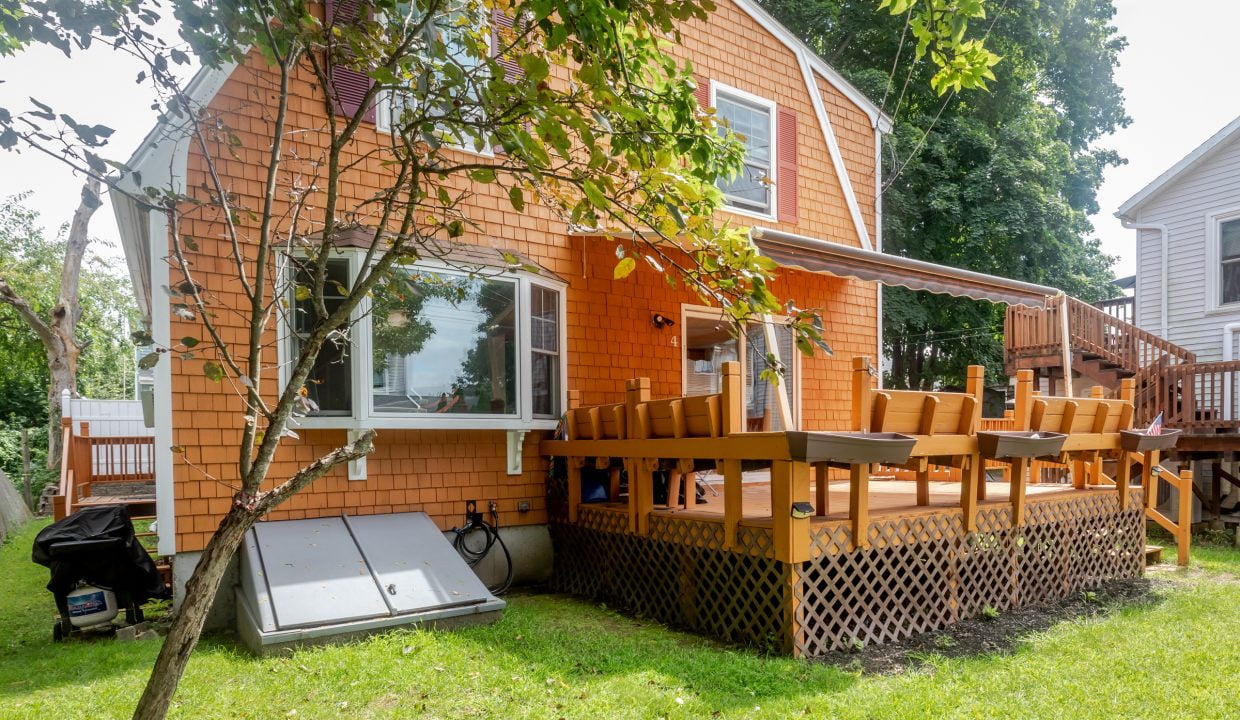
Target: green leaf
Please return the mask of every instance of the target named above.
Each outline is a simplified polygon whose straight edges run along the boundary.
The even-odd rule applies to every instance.
[[[137,364],[139,369],[145,370],[153,368],[157,365],[159,358],[159,352],[150,352],[140,359]]]
[[[613,278],[617,280],[623,279],[632,273],[636,266],[635,260],[631,257],[625,257],[617,263],[613,271]]]
[[[200,341],[196,337],[186,336],[181,339],[181,343],[188,348],[192,348],[198,345]]]
[[[609,204],[608,200],[599,187],[593,180],[588,179],[583,181],[582,186],[583,192],[592,205],[599,209],[604,210],[608,208]]]
[[[524,208],[525,204],[522,190],[518,187],[509,188],[508,195],[512,207],[518,212],[522,212]]]
[[[214,361],[207,361],[203,367],[203,372],[207,379],[216,382],[220,382],[224,377],[224,371],[221,365]]]

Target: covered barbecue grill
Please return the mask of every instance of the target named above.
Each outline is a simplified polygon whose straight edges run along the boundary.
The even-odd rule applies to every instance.
[[[132,522],[124,506],[105,506],[82,509],[42,530],[36,537],[32,552],[32,561],[51,569],[51,577],[46,587],[55,597],[60,617],[54,630],[54,638],[59,640],[75,630],[70,617],[69,596],[83,584],[115,593],[117,605],[125,610],[127,623],[132,624],[142,621],[141,605],[151,599],[170,597],[156,565],[136,537]]]

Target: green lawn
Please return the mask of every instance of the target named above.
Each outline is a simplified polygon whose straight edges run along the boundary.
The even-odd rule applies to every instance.
[[[1240,718],[1240,696],[1233,683],[1240,673],[1240,552],[1213,546],[1200,551],[1206,569],[1158,572],[1168,583],[1153,601],[1102,615],[1066,621],[1028,638],[1012,653],[952,659],[931,657],[918,669],[891,676],[878,676],[726,648],[646,622],[635,621],[595,605],[558,596],[516,595],[498,625],[452,633],[395,632],[350,645],[306,650],[289,657],[257,659],[234,648],[227,637],[210,638],[200,648],[178,693],[175,718],[350,718],[354,717],[503,718],[706,718],[710,717],[967,718]],[[110,640],[53,645],[50,640],[53,606],[44,569],[29,562],[29,548],[37,526],[31,526],[0,550],[0,718],[123,718],[133,706],[158,647],[157,641],[122,644]]]

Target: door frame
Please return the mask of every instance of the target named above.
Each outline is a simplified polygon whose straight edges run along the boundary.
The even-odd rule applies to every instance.
[[[731,322],[719,308],[682,302],[680,316],[679,358],[681,366],[681,393],[686,395],[688,384],[688,364],[686,360],[687,324],[690,318],[720,321],[727,323]],[[787,377],[783,384],[788,386],[789,407],[792,417],[792,427],[788,430],[799,430],[801,426],[801,392],[802,362],[801,353],[796,351],[794,346],[791,358],[780,357],[781,362],[791,370],[791,382],[787,382]],[[743,335],[737,338],[739,356],[742,368],[743,377],[748,377],[747,336]],[[770,319],[776,323],[789,320],[787,316],[771,314]],[[749,398],[747,388],[744,403],[748,405]]]

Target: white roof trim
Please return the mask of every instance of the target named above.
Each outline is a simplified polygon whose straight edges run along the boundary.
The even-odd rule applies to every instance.
[[[1208,158],[1213,152],[1232,138],[1240,128],[1240,118],[1239,116],[1207,140],[1121,205],[1116,213],[1116,217],[1134,219],[1129,216],[1176,178]]]
[[[869,116],[871,125],[885,133],[891,131],[893,127],[891,119],[874,103],[833,68],[816,52],[797,37],[785,26],[751,0],[733,0],[737,7],[744,12],[797,55],[806,57],[812,69],[820,75]]]

